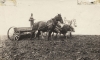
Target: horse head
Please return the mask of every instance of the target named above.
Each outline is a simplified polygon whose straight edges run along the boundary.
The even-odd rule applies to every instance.
[[[59,22],[58,21],[57,26],[58,26],[62,28],[64,25],[63,23]]]
[[[59,15],[55,16],[56,21],[61,21],[59,22],[63,23],[63,20],[61,14],[57,14]]]

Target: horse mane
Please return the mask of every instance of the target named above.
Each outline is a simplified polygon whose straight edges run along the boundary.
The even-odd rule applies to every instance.
[[[59,14],[57,15],[53,18],[52,19],[52,20],[56,20],[57,17],[58,19]]]

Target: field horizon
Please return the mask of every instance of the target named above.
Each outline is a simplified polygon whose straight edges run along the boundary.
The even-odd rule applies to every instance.
[[[99,34],[73,34],[72,32],[72,35],[77,36],[100,36]],[[0,35],[0,40],[7,40],[8,38],[8,36],[6,35]],[[68,36],[68,35],[67,34],[67,36]]]

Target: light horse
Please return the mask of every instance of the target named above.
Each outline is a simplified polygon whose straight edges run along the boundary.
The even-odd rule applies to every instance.
[[[48,32],[48,40],[50,40],[51,36],[51,34],[55,28],[59,20],[62,24],[63,22],[63,20],[61,14],[56,15],[54,18],[53,18],[49,20],[46,22],[40,21],[36,23],[35,22],[32,28],[32,33],[31,31],[32,35],[31,33],[31,40],[33,36],[34,38],[35,34],[35,31],[38,31],[37,35],[36,33],[36,38],[37,36],[39,40],[39,36],[41,35],[41,31],[44,32]]]
[[[77,27],[76,20],[76,19],[67,20],[65,16],[64,18],[64,24],[66,24],[70,25],[74,27]]]

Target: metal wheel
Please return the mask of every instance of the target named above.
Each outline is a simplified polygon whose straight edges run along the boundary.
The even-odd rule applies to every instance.
[[[16,27],[10,27],[7,32],[8,39],[13,40],[13,39],[14,35],[13,37],[14,32],[14,28]]]
[[[8,30],[7,34],[8,38],[8,39],[13,40],[19,40],[20,36],[20,32],[16,32],[15,29],[17,27],[10,27]]]
[[[19,40],[20,38],[20,33],[14,33],[13,37],[14,35],[14,40]]]

